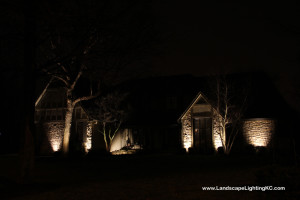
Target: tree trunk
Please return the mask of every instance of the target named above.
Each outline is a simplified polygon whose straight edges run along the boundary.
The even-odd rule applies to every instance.
[[[228,155],[229,154],[228,145],[226,139],[226,129],[225,124],[222,128],[222,133],[220,137],[221,137],[222,144],[223,148],[225,154]]]
[[[104,133],[104,139],[106,147],[106,150],[109,154],[111,147],[111,145],[112,141],[108,138],[107,137],[106,133]]]
[[[65,119],[64,138],[63,136],[63,153],[66,157],[67,153],[68,155],[69,149],[70,134],[71,128],[72,118],[74,107],[71,100],[67,100],[67,109]]]
[[[106,150],[109,154],[111,147],[111,142],[109,140],[106,144]]]
[[[224,139],[224,137],[223,137],[225,133],[224,131],[225,131],[223,127],[224,126],[221,126],[221,130],[219,134],[220,135],[220,139],[222,144],[223,149],[225,152],[226,145]]]
[[[113,140],[109,139],[108,149],[108,153],[110,153],[112,142],[112,141]]]

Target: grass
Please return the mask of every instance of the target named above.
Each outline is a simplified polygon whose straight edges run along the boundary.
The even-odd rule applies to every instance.
[[[52,157],[41,157],[36,159],[34,183],[27,185],[18,185],[13,181],[16,176],[14,172],[17,166],[16,157],[10,156],[4,156],[0,157],[1,164],[0,183],[1,194],[0,199],[101,199],[107,199],[111,200],[118,199],[211,199],[230,199],[234,198],[253,199],[274,199],[281,197],[284,192],[240,191],[202,191],[203,186],[254,186],[258,184],[257,179],[257,173],[273,167],[266,158],[256,157],[251,156],[243,157],[210,156],[192,155],[166,155],[132,155],[96,157],[88,157],[73,159],[64,159]]]

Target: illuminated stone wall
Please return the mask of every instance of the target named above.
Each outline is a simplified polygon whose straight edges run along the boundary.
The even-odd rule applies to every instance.
[[[193,139],[192,120],[191,111],[188,111],[185,116],[181,119],[182,127],[182,132],[181,130],[182,136],[183,146],[188,152],[188,148],[192,147]],[[216,150],[220,147],[222,147],[222,143],[220,135],[220,130],[221,132],[219,121],[221,116],[215,113],[213,120],[213,129],[212,138],[214,149]]]
[[[63,137],[64,129],[64,124],[63,120],[62,122],[56,121],[58,122],[47,122],[43,124],[43,127],[46,134],[49,142],[54,153],[60,150],[61,150],[62,146]],[[88,152],[92,147],[92,130],[93,126],[92,122],[89,122],[85,128],[86,128],[86,131],[84,131],[83,136],[83,146],[85,150],[85,152]]]
[[[188,147],[189,149],[192,145],[192,140],[193,136],[192,131],[192,122],[191,111],[188,111],[185,116],[181,119],[182,127],[182,132],[181,130],[182,136],[183,146],[188,152]]]
[[[243,128],[243,133],[247,143],[256,147],[258,146],[267,147],[270,142],[270,141],[275,130],[275,121],[271,119],[252,119],[244,121]]]
[[[214,109],[213,114],[213,137],[212,135],[214,149],[216,150],[220,147],[222,147],[221,134],[221,132],[222,130],[220,125],[221,117]]]
[[[48,122],[43,124],[45,132],[46,132],[48,140],[51,146],[53,151],[55,152],[60,150],[62,145],[63,138],[64,126],[64,122]]]
[[[84,142],[83,140],[84,144],[83,143],[85,151],[87,154],[92,147],[92,134],[93,124],[92,122],[88,122],[87,126],[86,127],[86,134],[82,137],[84,137]]]

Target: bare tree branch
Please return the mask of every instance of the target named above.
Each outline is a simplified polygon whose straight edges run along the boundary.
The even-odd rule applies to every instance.
[[[51,77],[50,81],[48,83],[39,97],[36,101],[35,104],[35,106],[37,106],[41,99],[43,97],[47,90],[49,86],[52,82],[54,78],[55,77]]]
[[[74,107],[77,103],[78,103],[82,101],[85,101],[93,99],[99,96],[100,94],[100,92],[98,92],[94,95],[86,96],[78,98],[75,100],[74,100],[72,104],[73,104]]]
[[[52,73],[47,71],[48,70],[43,69],[44,72],[48,74],[48,75],[57,79],[61,81],[68,87],[69,87],[69,82],[63,78],[58,75]]]
[[[213,104],[216,110],[214,117],[217,121],[218,125],[216,126],[220,127],[220,131],[218,132],[225,154],[229,154],[236,138],[239,132],[239,126],[241,122],[243,112],[245,108],[245,104],[247,97],[245,94],[240,93],[238,99],[233,95],[238,92],[235,86],[236,83],[230,82],[228,77],[225,75],[222,76],[217,76],[215,83],[215,90],[213,87],[211,91],[216,91],[215,96],[216,100]]]
[[[78,81],[81,76],[83,72],[83,66],[82,64],[80,69],[81,70],[79,70],[77,75],[75,79],[72,84],[71,86],[70,84],[70,89],[73,90]]]

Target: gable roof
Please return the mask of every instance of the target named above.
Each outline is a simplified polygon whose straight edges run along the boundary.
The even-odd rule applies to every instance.
[[[246,94],[247,98],[246,107],[243,113],[244,118],[272,118],[281,119],[285,116],[289,116],[291,111],[288,105],[278,91],[269,78],[265,74],[261,73],[247,73],[245,74],[233,74],[228,77],[230,81],[235,81],[237,85],[237,88],[241,89],[245,88],[247,90]],[[211,100],[214,98],[211,91],[209,89],[209,82],[203,85],[198,84],[196,88],[200,91],[185,110],[180,116],[177,120],[178,124],[180,121],[186,114],[197,102],[202,97],[207,103],[211,104]],[[234,95],[238,96],[240,95],[237,90]],[[207,95],[205,97],[204,93]]]
[[[52,77],[47,84],[39,96],[35,102],[35,107],[37,107],[37,106],[41,100],[44,96],[47,91],[48,88],[52,82],[54,78]]]
[[[207,99],[202,93],[203,92],[199,92],[196,96],[192,101],[191,103],[187,108],[181,115],[177,120],[178,123],[180,123],[180,121],[193,106],[202,98],[208,103],[209,103]]]

